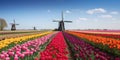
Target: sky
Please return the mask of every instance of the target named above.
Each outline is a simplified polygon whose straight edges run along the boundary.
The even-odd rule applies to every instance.
[[[9,26],[5,28],[8,29],[12,28],[11,27],[10,23],[13,23],[14,18],[17,24],[20,24],[16,26],[18,30],[19,29],[33,29],[34,25],[37,29],[53,29],[58,28],[58,23],[56,22],[51,22],[54,20],[61,20],[61,13],[63,10],[64,14],[64,20],[69,20],[73,22],[71,23],[65,23],[65,28],[68,29],[120,29],[120,6],[120,0],[0,0],[0,18],[1,18],[5,19],[8,25]]]

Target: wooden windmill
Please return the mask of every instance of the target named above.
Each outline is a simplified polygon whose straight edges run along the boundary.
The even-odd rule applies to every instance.
[[[12,24],[11,22],[11,31],[15,31],[16,29],[16,25],[18,25],[20,24],[16,24],[15,20],[14,19]]]
[[[61,14],[62,18],[61,16],[62,20],[53,20],[53,22],[58,22],[59,23],[58,30],[59,31],[64,31],[65,29],[64,22],[71,23],[73,21],[64,21],[63,15],[63,11]]]

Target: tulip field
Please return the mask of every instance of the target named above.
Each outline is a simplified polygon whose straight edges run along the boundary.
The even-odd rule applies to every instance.
[[[67,30],[65,31],[48,31],[40,32],[42,31],[32,32],[21,32],[23,33],[19,32],[15,33],[11,32],[10,33],[8,32],[6,33],[2,32],[2,35],[4,35],[5,33],[4,40],[2,36],[0,36],[2,39],[0,41],[0,60],[120,60],[120,36],[119,32],[107,32],[106,34],[104,30],[104,33],[100,31],[99,33],[96,32],[94,33],[90,31],[84,32],[86,31],[77,31],[71,30]],[[13,36],[8,38],[8,36],[11,36],[12,35]],[[10,35],[8,35],[9,33]]]

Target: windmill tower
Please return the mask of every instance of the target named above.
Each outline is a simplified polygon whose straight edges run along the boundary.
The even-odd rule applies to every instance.
[[[14,19],[12,24],[11,22],[11,31],[15,31],[16,29],[16,25],[20,25],[18,24],[16,24]]]
[[[61,14],[61,16],[62,20],[53,20],[53,22],[58,22],[59,24],[58,31],[64,31],[65,29],[64,22],[71,23],[73,21],[64,21],[63,15],[63,11]]]

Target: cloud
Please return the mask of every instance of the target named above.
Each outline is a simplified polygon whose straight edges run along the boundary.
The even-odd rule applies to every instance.
[[[115,15],[119,13],[116,11],[114,11],[109,14],[115,14]]]
[[[112,15],[102,15],[99,17],[104,18],[112,18]]]
[[[86,12],[86,13],[90,14],[101,13],[106,13],[107,11],[105,9],[101,8],[94,8],[96,9],[91,9]]]
[[[89,20],[87,18],[83,18],[79,17],[79,20]]]
[[[67,13],[71,13],[72,12],[68,10],[64,11]]]

